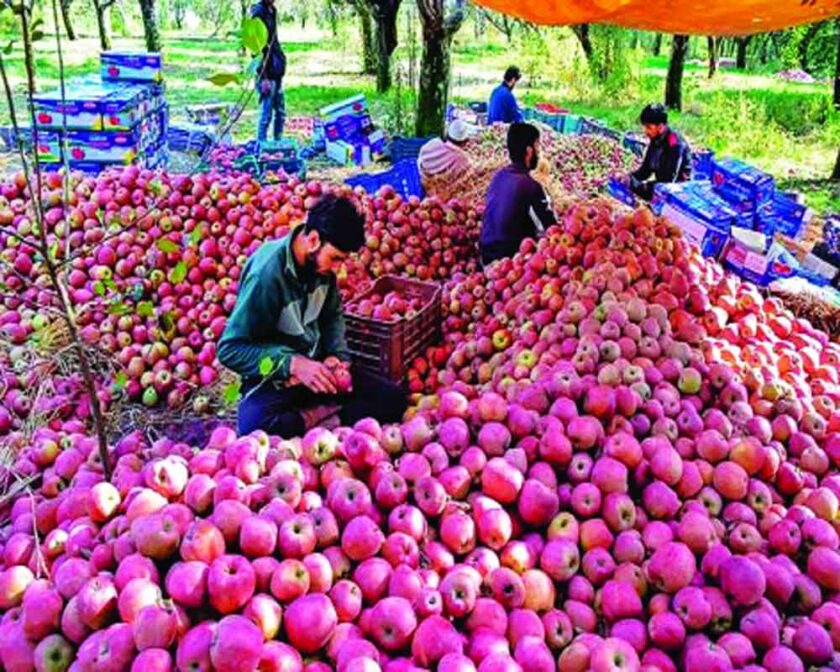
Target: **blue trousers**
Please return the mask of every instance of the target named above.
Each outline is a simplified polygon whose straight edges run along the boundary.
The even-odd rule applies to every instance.
[[[397,385],[354,366],[352,373],[353,381],[353,391],[350,395],[334,396],[316,394],[302,385],[286,388],[277,388],[268,381],[243,383],[241,400],[238,411],[238,430],[240,435],[245,435],[258,429],[286,438],[304,435],[306,428],[300,410],[320,405],[335,404],[340,406],[339,416],[343,425],[350,426],[362,418],[373,417],[381,423],[395,423],[400,421],[407,407],[406,395]]]
[[[260,82],[257,82],[257,91],[260,98],[260,105],[261,109],[258,128],[257,141],[266,141],[268,130],[273,118],[273,140],[278,140],[282,137],[286,118],[285,97],[281,82],[270,81],[270,91],[263,93]]]

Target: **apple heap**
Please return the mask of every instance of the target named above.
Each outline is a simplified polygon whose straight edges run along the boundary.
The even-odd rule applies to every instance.
[[[231,428],[219,427],[201,449],[164,438],[149,445],[137,432],[114,445],[114,482],[105,484],[94,443],[79,423],[37,430],[12,465],[17,473],[43,473],[35,493],[9,501],[9,523],[0,530],[0,661],[6,669],[151,670],[382,670],[665,671],[830,669],[838,664],[840,572],[840,420],[835,343],[771,303],[762,313],[752,289],[732,282],[648,213],[616,214],[596,202],[571,210],[560,227],[488,270],[487,286],[504,279],[485,319],[449,332],[457,375],[436,397],[425,397],[401,426],[382,426],[370,419],[332,431],[320,427],[287,441],[258,432],[238,439]],[[484,327],[500,314],[510,314],[496,341],[502,354],[485,384],[462,375],[455,352],[467,359],[466,340],[496,336]],[[546,274],[559,305],[530,305],[537,285]],[[723,308],[715,335],[706,327],[715,306]],[[752,359],[731,366],[722,355]]]
[[[424,306],[423,300],[418,297],[405,296],[402,292],[395,290],[386,293],[384,296],[374,292],[356,301],[352,301],[345,305],[346,312],[368,318],[389,322],[396,322],[403,319],[409,320],[415,317]]]
[[[627,173],[632,167],[635,160],[632,154],[617,141],[600,135],[558,134],[547,127],[541,126],[540,144],[541,168],[534,172],[534,177],[543,184],[556,204],[569,203],[573,196],[578,199],[592,196],[602,191],[611,175]],[[494,172],[509,163],[506,141],[507,126],[497,124],[483,130],[465,146],[465,151],[470,157],[475,177],[460,197],[478,202],[484,201],[489,182]]]
[[[473,272],[478,268],[477,244],[483,212],[483,198],[474,202],[482,205],[472,205],[467,201],[454,198],[445,203],[435,196],[421,200],[414,196],[404,200],[392,187],[384,186],[374,195],[367,198],[363,189],[357,188],[354,192],[367,216],[366,246],[354,260],[365,268],[374,279],[391,273],[424,280],[446,280],[458,271]]]
[[[191,394],[197,389],[211,387],[219,377],[216,344],[236,300],[237,282],[249,255],[264,241],[283,236],[301,221],[324,192],[332,190],[354,199],[366,215],[368,246],[337,270],[341,295],[347,300],[368,289],[372,279],[388,272],[425,279],[443,279],[458,271],[472,272],[476,267],[476,247],[481,209],[435,199],[405,201],[389,187],[371,196],[349,189],[293,178],[281,184],[261,185],[246,174],[213,172],[189,176],[147,171],[130,165],[93,177],[71,176],[69,196],[64,204],[62,175],[44,175],[42,196],[49,243],[66,266],[69,299],[76,310],[82,339],[114,358],[127,378],[120,386],[128,397],[152,407],[162,402],[175,409],[192,397],[197,410],[207,405],[206,397]],[[32,246],[20,240],[32,234],[32,205],[25,179],[21,175],[0,186],[0,282],[8,289],[0,302],[0,328],[4,338],[20,349],[12,354],[21,363],[36,335],[55,319],[45,309],[58,304],[44,269]],[[28,415],[28,398],[11,388],[30,386],[20,384],[3,391],[11,413],[0,413],[0,435],[6,425],[18,428]]]

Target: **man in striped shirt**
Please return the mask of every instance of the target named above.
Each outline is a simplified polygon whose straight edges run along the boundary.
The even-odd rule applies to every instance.
[[[467,123],[460,119],[455,119],[448,126],[445,139],[435,138],[426,143],[421,149],[418,158],[418,167],[424,182],[431,178],[448,179],[454,181],[469,171],[471,167],[470,160],[463,148],[468,141],[471,134],[471,130]]]
[[[514,255],[518,250],[522,241],[526,238],[539,236],[556,221],[549,197],[541,185],[530,174],[539,164],[539,131],[534,125],[523,123],[512,123],[508,129],[507,144],[511,164],[497,172],[493,177],[488,188],[485,211],[480,237],[481,261],[485,266],[498,259]]]

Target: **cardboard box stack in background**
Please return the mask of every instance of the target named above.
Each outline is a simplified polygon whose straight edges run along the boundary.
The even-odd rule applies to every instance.
[[[169,115],[162,75],[162,63],[160,54],[146,53],[104,52],[101,56],[100,78],[73,80],[65,84],[63,97],[60,89],[33,95],[38,131],[37,151],[40,161],[58,166],[63,163],[62,151],[67,151],[67,160],[71,168],[95,173],[110,165],[136,164],[152,168],[162,167],[167,161],[166,136]]]
[[[360,95],[320,109],[320,124],[323,134],[327,156],[340,165],[366,165],[385,155],[385,136],[382,130],[374,128],[364,95]],[[320,129],[316,127],[314,132],[318,133]]]
[[[726,268],[763,287],[774,281],[799,275],[819,284],[826,284],[838,278],[838,270],[829,259],[810,254],[807,262],[797,258],[784,244],[785,240],[796,239],[801,235],[812,214],[797,196],[778,191],[772,176],[738,160],[714,157],[710,152],[695,155],[695,175],[709,178],[681,183],[656,185],[652,206],[656,212],[670,218],[690,240],[698,245],[704,255],[718,258]]]
[[[674,224],[680,228],[688,239],[698,245],[705,256],[716,257],[720,255],[729,238],[732,228],[743,225],[748,219],[730,207],[728,203],[717,195],[708,182],[691,181],[681,183],[657,184],[652,204],[656,213],[669,218]]]

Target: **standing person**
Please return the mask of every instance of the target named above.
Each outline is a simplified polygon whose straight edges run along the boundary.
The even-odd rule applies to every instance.
[[[238,424],[240,435],[259,429],[286,438],[303,435],[308,429],[336,413],[344,424],[351,425],[365,417],[373,417],[382,422],[400,422],[407,405],[403,392],[390,382],[359,370],[352,370],[352,391],[338,394],[339,383],[330,364],[350,361],[345,335],[345,322],[334,270],[337,264],[364,245],[364,219],[349,199],[329,195],[322,198],[309,212],[306,222],[281,239],[263,243],[247,261],[240,279],[237,301],[218,346],[218,356],[221,363],[242,377]]]
[[[424,144],[419,153],[417,163],[423,185],[426,193],[434,193],[444,198],[448,198],[449,189],[456,187],[456,183],[468,178],[471,171],[471,160],[464,150],[469,140],[472,130],[467,123],[460,119],[454,119],[447,128],[445,139],[435,138]],[[443,195],[442,189],[448,193]]]
[[[494,89],[488,102],[488,124],[501,123],[509,124],[523,121],[524,117],[513,94],[513,90],[522,77],[521,71],[515,66],[511,66],[505,72],[503,82]]]
[[[523,123],[512,123],[508,130],[507,145],[511,164],[501,169],[493,176],[488,189],[485,211],[480,236],[480,249],[482,264],[486,265],[498,259],[511,256],[517,252],[522,241],[526,238],[538,236],[556,222],[549,198],[544,189],[530,174],[539,164],[539,131],[534,125]]]
[[[684,182],[691,179],[692,165],[691,151],[687,142],[668,126],[668,116],[666,108],[660,104],[650,104],[641,111],[640,120],[649,142],[641,167],[629,176],[629,185],[631,190],[642,199],[649,201],[653,198],[655,184],[660,183]]]
[[[286,57],[280,45],[277,32],[277,13],[274,0],[260,0],[251,8],[251,17],[260,19],[267,28],[268,41],[263,53],[261,65],[258,71],[257,88],[261,110],[257,137],[257,141],[266,141],[268,133],[268,129],[273,117],[273,138],[276,142],[282,137],[285,123],[285,98],[282,82],[286,69]]]

